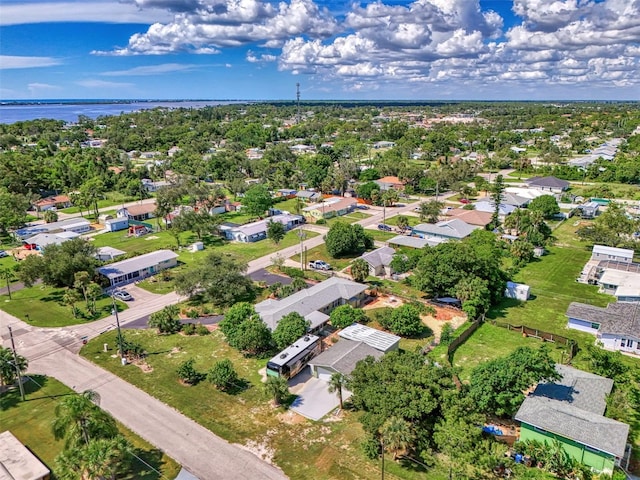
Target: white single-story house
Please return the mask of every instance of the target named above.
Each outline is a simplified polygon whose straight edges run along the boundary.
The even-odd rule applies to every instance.
[[[36,210],[42,212],[52,210],[50,211],[55,211],[59,209],[67,208],[72,206],[72,203],[67,195],[56,195],[44,198],[37,201],[33,204]]]
[[[324,325],[329,319],[329,313],[338,306],[348,304],[354,307],[360,307],[366,298],[365,290],[369,287],[365,285],[338,277],[331,278],[308,288],[299,291],[287,297],[280,299],[268,299],[256,304],[255,310],[268,327],[273,331],[282,317],[292,312],[297,312],[310,322],[310,331],[316,331]]]
[[[24,445],[9,431],[7,430],[0,433],[0,479],[7,480],[48,480],[50,477],[50,470]]]
[[[506,285],[504,293],[504,297],[511,299],[515,299],[521,301],[527,301],[530,296],[530,287],[529,285],[517,283],[509,281]]]
[[[640,355],[640,310],[636,304],[630,303],[610,303],[604,308],[576,302],[572,302],[569,306],[566,314],[568,318],[568,327],[595,335],[598,343],[607,350],[620,351]]]
[[[104,230],[111,232],[113,232],[127,229],[129,225],[129,221],[128,217],[119,217],[115,218],[104,220],[104,226],[105,226]]]
[[[24,243],[30,245],[35,245],[37,250],[43,250],[47,247],[51,245],[60,245],[65,242],[80,236],[78,233],[72,232],[58,232],[60,233],[53,234],[43,233],[35,235],[24,240]]]
[[[396,143],[389,141],[377,141],[379,142],[375,142],[372,146],[374,149],[389,148],[395,147]]]
[[[319,202],[322,198],[322,193],[311,190],[299,190],[295,193],[296,197],[305,202]]]
[[[16,235],[23,240],[39,233],[49,233],[72,232],[79,234],[89,232],[91,229],[90,222],[83,218],[72,218],[56,222],[32,225],[16,231]]]
[[[146,220],[155,216],[156,205],[155,201],[151,203],[149,203],[132,205],[118,209],[116,214],[118,218],[128,218],[129,220],[142,221]]]
[[[420,249],[426,246],[433,247],[435,246],[448,240],[442,238],[426,238],[411,236],[403,235],[399,235],[390,239],[386,243],[391,246],[401,248],[407,248]]]
[[[633,261],[634,251],[630,249],[626,249],[611,247],[600,245],[594,245],[592,251],[591,260],[604,260],[628,263],[632,263]]]
[[[481,200],[473,203],[476,211],[493,213],[495,210],[495,203],[489,200]],[[498,218],[502,221],[509,215],[515,211],[517,207],[504,203],[500,203],[498,210]]]
[[[441,221],[435,224],[431,224],[425,223],[416,225],[412,229],[412,235],[425,238],[438,238],[448,240],[453,239],[458,240],[468,237],[474,230],[482,228],[476,225],[470,225],[460,219],[454,218],[447,220]]]
[[[334,197],[308,207],[303,208],[303,215],[308,219],[314,221],[321,219],[326,219],[344,215],[353,211],[358,201],[354,198],[350,198]]]
[[[171,185],[171,183],[167,181],[153,181],[147,178],[141,180],[143,186],[147,192],[152,193],[157,192],[160,188],[167,187]]]
[[[369,252],[364,253],[361,257],[369,266],[369,274],[372,276],[385,276],[393,274],[390,264],[395,254],[395,250],[389,246],[384,246]]]
[[[108,246],[100,247],[97,249],[96,258],[101,261],[109,261],[115,259],[116,257],[124,255],[127,252]]]
[[[578,206],[577,208],[580,212],[581,218],[595,218],[599,213],[600,204],[597,202],[591,201]]]
[[[628,271],[612,268],[606,268],[597,281],[601,292],[615,296],[618,302],[627,302],[636,303],[640,302],[640,272]]]
[[[273,222],[282,223],[286,232],[296,227],[305,223],[303,217],[299,215],[285,214],[280,214],[269,217],[266,219],[242,225],[229,226],[224,224],[219,227],[221,231],[228,240],[233,240],[241,242],[250,243],[262,240],[267,238],[267,231],[269,222]]]
[[[159,250],[154,252],[149,253],[106,265],[98,268],[97,272],[108,279],[112,287],[129,283],[140,280],[166,269],[176,267],[178,255],[170,250]]]

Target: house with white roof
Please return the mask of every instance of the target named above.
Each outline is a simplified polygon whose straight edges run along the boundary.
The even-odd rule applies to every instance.
[[[486,212],[493,213],[495,210],[495,203],[489,200],[482,200],[477,202],[473,203],[475,210],[482,212]],[[498,217],[500,221],[504,221],[505,218],[516,210],[517,207],[509,204],[501,203],[498,209]]]
[[[366,298],[365,290],[368,286],[338,277],[333,277],[313,286],[299,291],[287,297],[280,299],[268,299],[256,304],[255,310],[268,327],[273,331],[282,317],[293,312],[297,312],[310,322],[310,331],[317,331],[328,321],[330,312],[338,306],[348,304],[354,307],[360,307]]]
[[[277,222],[284,226],[285,232],[305,223],[304,219],[301,215],[286,214],[282,214],[274,215],[265,219],[243,225],[221,225],[219,228],[221,232],[227,239],[246,243],[252,243],[267,238],[267,230],[270,222]]]
[[[390,239],[386,243],[391,246],[398,248],[405,248],[420,249],[426,246],[433,247],[435,246],[448,240],[442,238],[424,238],[412,236],[403,235],[399,235]]]
[[[108,280],[111,287],[122,285],[143,279],[156,274],[165,269],[175,267],[177,264],[178,255],[170,250],[159,250],[154,252],[148,253],[103,266],[98,268],[97,272]]]
[[[48,480],[50,477],[50,470],[17,438],[8,430],[0,432],[0,479],[5,480]]]
[[[482,228],[476,225],[470,225],[460,219],[454,218],[453,219],[441,221],[435,224],[423,223],[417,225],[412,228],[412,235],[424,238],[433,238],[449,240],[460,240],[467,237],[475,230],[480,228]]]
[[[591,260],[603,260],[620,262],[627,263],[632,263],[634,254],[634,251],[630,249],[625,249],[599,245],[594,245],[592,251]]]
[[[60,232],[55,234],[45,233],[41,233],[28,238],[23,242],[28,245],[35,245],[35,249],[41,251],[51,245],[60,245],[65,242],[80,236],[80,234],[73,232]]]
[[[29,226],[16,231],[16,235],[23,240],[40,233],[49,233],[72,232],[80,234],[88,232],[92,229],[88,220],[78,217],[80,218],[72,218],[56,222],[38,224]]]

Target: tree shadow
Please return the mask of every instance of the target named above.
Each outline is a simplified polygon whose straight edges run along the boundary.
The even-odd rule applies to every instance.
[[[161,471],[166,462],[163,459],[163,452],[158,449],[145,450],[138,448],[133,451],[134,455],[129,474],[122,477],[121,478],[128,480],[160,480],[161,478],[165,478]]]
[[[248,390],[254,386],[247,379],[239,378],[232,386],[224,391],[230,395],[238,395]]]
[[[486,315],[486,319],[494,320],[505,317],[509,309],[520,307],[523,305],[523,302],[515,299],[503,299],[500,303],[490,308]]]
[[[46,296],[41,298],[41,301],[46,302],[55,302],[61,305],[64,305],[63,298],[64,294],[64,290],[59,289],[61,290],[54,290],[51,292]]]
[[[17,383],[11,386],[7,386],[0,388],[0,411],[4,411],[14,407],[22,401],[19,387],[18,387]],[[42,375],[24,375],[23,377],[24,381],[23,385],[26,397],[37,392],[47,384],[48,378]],[[54,398],[61,395],[54,396],[44,396],[33,398],[26,398],[26,401],[30,401],[37,400],[41,398]]]

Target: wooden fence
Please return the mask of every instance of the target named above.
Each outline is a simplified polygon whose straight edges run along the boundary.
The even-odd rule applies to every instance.
[[[536,338],[544,341],[558,343],[567,346],[569,354],[568,356],[567,363],[574,357],[577,351],[577,343],[573,340],[557,334],[529,327],[525,325],[515,325],[505,322],[499,322],[494,320],[490,323],[499,327],[506,328],[511,331],[514,331],[526,336]]]
[[[456,349],[470,337],[480,325],[482,323],[481,320],[477,320],[472,322],[470,326],[466,329],[457,337],[453,339],[447,348],[447,352],[450,360],[451,360],[452,356]]]

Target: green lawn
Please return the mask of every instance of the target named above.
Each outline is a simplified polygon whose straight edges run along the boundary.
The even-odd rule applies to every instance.
[[[108,353],[103,352],[103,343],[115,344],[115,332],[108,332],[89,342],[80,353],[85,357],[172,406],[228,441],[244,445],[253,440],[274,450],[274,462],[293,480],[327,480],[331,479],[352,480],[358,479],[373,480],[380,477],[379,462],[366,459],[359,446],[363,438],[363,432],[358,420],[360,413],[345,409],[339,422],[313,422],[291,416],[282,408],[274,409],[262,389],[258,371],[267,361],[245,358],[226,344],[218,330],[205,337],[161,336],[149,331],[125,330],[125,336],[142,344],[148,353],[147,362],[154,370],[147,374],[132,364],[124,368]],[[246,387],[231,394],[218,391],[206,381],[187,388],[178,383],[175,371],[180,363],[194,357],[197,371],[205,372],[219,359],[230,358]],[[388,456],[387,478],[413,480],[428,478],[438,480],[447,479],[442,471],[432,470],[424,472],[394,464]]]
[[[370,217],[370,215],[359,211],[354,211],[349,213],[342,216],[334,217],[330,218],[326,220],[326,225],[330,226],[335,223],[342,222],[352,224],[360,220],[365,219]]]
[[[366,229],[366,233],[372,236],[376,241],[385,242],[390,239],[393,238],[399,234],[395,232],[390,232],[378,230]]]
[[[359,254],[345,256],[338,258],[334,258],[329,255],[326,249],[325,243],[318,246],[308,250],[306,255],[307,263],[311,261],[320,260],[330,263],[334,271],[339,271],[347,267],[352,263],[354,259],[359,257]],[[294,261],[299,262],[301,256],[295,255],[289,258]]]
[[[42,376],[33,376],[34,381],[30,381],[25,385],[26,393],[26,401],[21,403],[18,389],[11,390],[0,397],[0,424],[3,430],[9,430],[55,473],[55,458],[62,450],[64,442],[55,440],[51,430],[51,426],[55,418],[55,408],[65,396],[72,394],[72,390],[53,378],[49,378]],[[135,448],[135,454],[147,463],[160,472],[159,475],[134,457],[131,470],[128,474],[117,478],[128,480],[140,480],[171,479],[175,478],[180,470],[180,465],[157,449],[123,426],[119,425],[120,430]],[[43,387],[38,386],[36,382]]]
[[[12,300],[6,295],[0,295],[0,309],[23,320],[32,325],[40,327],[59,327],[83,323],[105,317],[111,314],[112,302],[111,297],[105,297],[97,301],[97,310],[95,315],[90,316],[87,311],[83,300],[75,304],[80,311],[77,319],[73,317],[70,307],[63,303],[62,298],[65,293],[64,289],[50,287],[42,285],[38,285],[23,289],[12,293]],[[116,301],[118,311],[123,311],[128,307],[124,302]]]
[[[415,216],[405,215],[405,216],[408,220],[409,226],[411,226],[412,227],[421,223],[420,218]],[[398,218],[402,215],[397,215],[395,216],[386,220],[386,224],[389,225],[396,227],[398,224]]]

